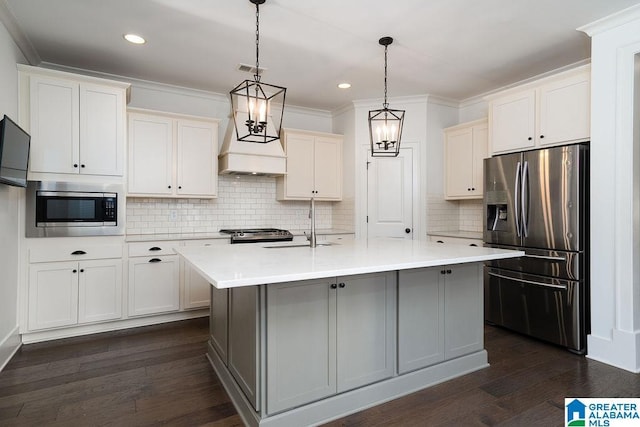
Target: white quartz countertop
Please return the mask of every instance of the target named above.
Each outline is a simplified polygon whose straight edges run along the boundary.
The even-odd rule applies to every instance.
[[[217,288],[228,288],[368,273],[475,262],[523,256],[525,252],[458,245],[444,245],[418,240],[390,239],[356,240],[313,248],[296,246],[292,247],[278,243],[200,247],[178,247],[174,249],[179,254]]]

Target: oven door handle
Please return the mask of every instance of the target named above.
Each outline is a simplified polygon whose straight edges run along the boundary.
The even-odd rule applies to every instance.
[[[526,254],[522,257],[529,258],[540,259],[544,260],[553,261],[557,261],[566,262],[566,258],[557,256],[550,256],[536,255]]]
[[[557,285],[549,284],[538,282],[507,276],[491,272],[488,272],[488,275],[499,278],[515,281],[515,282],[529,284],[544,287],[558,289],[566,290],[568,286],[564,285]]]

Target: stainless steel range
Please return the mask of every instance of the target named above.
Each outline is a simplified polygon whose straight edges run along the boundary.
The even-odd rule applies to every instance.
[[[253,229],[221,229],[220,232],[231,235],[231,244],[242,243],[278,242],[289,241],[293,241],[293,235],[287,230],[271,228],[257,228]]]

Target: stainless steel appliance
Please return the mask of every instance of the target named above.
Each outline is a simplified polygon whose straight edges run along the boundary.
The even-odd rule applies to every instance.
[[[484,246],[524,250],[526,255],[518,259],[488,262],[485,267],[484,279],[485,297],[485,321],[564,346],[573,352],[582,353],[586,352],[586,336],[589,331],[589,271],[588,267],[589,235],[589,160],[587,144],[578,144],[493,157],[484,160],[484,209]]]
[[[293,241],[293,234],[286,230],[271,228],[256,228],[254,229],[224,229],[220,230],[221,233],[230,234],[231,238],[230,244],[245,243],[274,242]]]
[[[26,237],[61,237],[115,235],[123,235],[125,227],[124,215],[124,185],[116,184],[75,183],[35,181],[29,181],[27,185],[26,204]]]

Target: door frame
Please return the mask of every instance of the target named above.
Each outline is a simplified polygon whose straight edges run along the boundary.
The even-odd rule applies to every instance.
[[[425,163],[422,158],[424,154],[421,149],[422,144],[415,142],[403,142],[400,149],[409,149],[413,151],[412,156],[412,197],[413,201],[412,212],[412,218],[413,240],[421,240],[426,239],[426,195],[421,184],[423,181],[421,163]],[[368,235],[367,225],[368,205],[368,185],[367,162],[370,161],[370,144],[362,144],[357,152],[358,156],[357,160],[356,205],[356,219],[355,223],[356,239],[367,239]]]

